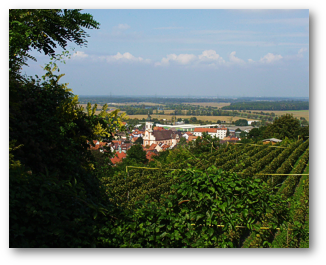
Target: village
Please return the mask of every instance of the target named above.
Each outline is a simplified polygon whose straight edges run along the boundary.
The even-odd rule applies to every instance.
[[[141,145],[146,154],[146,158],[150,161],[161,152],[175,148],[180,142],[180,141],[188,143],[202,137],[203,133],[206,133],[212,137],[218,138],[221,144],[226,143],[236,143],[240,141],[242,136],[247,136],[251,129],[256,128],[252,126],[228,126],[220,124],[204,124],[206,125],[175,123],[174,125],[170,125],[155,123],[151,121],[150,116],[149,115],[145,122],[133,126],[129,126],[128,122],[124,122],[125,131],[116,133],[113,140],[109,143],[96,140],[93,141],[94,145],[89,148],[92,150],[98,150],[101,152],[105,152],[105,147],[110,149],[110,150],[114,155],[111,159],[112,164],[114,165],[121,162],[127,157],[127,152],[133,145],[137,144]]]

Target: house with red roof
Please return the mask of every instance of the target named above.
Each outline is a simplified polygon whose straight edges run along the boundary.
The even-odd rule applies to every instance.
[[[187,142],[195,141],[198,137],[199,136],[189,136]]]
[[[158,145],[153,143],[147,150],[149,151],[153,151],[156,150],[156,146]]]
[[[216,137],[220,139],[224,139],[222,138],[226,137],[227,132],[227,128],[223,127],[221,128],[195,128],[193,134],[194,136],[201,137],[204,132],[205,132],[212,136],[212,137]]]
[[[122,162],[123,159],[126,158],[126,153],[123,152],[119,153],[121,152],[117,152],[114,156],[114,157],[110,159],[113,165],[117,164],[118,163]]]

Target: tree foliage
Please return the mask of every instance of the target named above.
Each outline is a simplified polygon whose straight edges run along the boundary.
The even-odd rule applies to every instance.
[[[131,147],[127,152],[127,159],[130,160],[134,160],[140,163],[145,163],[149,160],[146,157],[146,150],[145,152],[140,144],[136,144],[132,146]]]
[[[248,126],[248,121],[244,119],[240,119],[236,121],[235,120],[235,125],[238,126]]]
[[[142,145],[143,143],[143,138],[142,137],[138,137],[136,141],[135,140],[135,144],[137,144]]]
[[[88,15],[82,14],[77,10],[10,10],[9,19],[9,66],[9,136],[10,150],[9,189],[10,198],[9,207],[9,247],[94,247],[98,231],[96,227],[96,218],[99,213],[104,213],[108,211],[109,203],[94,168],[94,159],[89,150],[89,144],[93,144],[93,140],[99,137],[108,141],[116,129],[120,128],[122,123],[117,111],[109,114],[104,109],[101,115],[87,114],[78,105],[78,99],[65,84],[60,83],[61,74],[57,74],[58,68],[56,62],[63,58],[55,53],[56,44],[64,48],[69,40],[79,45],[86,44],[86,34],[82,27],[91,28],[99,25]],[[25,62],[31,48],[53,56],[51,62],[44,67],[45,73],[43,77],[28,77],[20,75],[20,68]]]
[[[286,114],[278,118],[276,118],[272,124],[268,125],[263,135],[264,138],[268,138],[275,137],[273,138],[283,139],[286,137],[290,139],[298,138],[297,137],[300,132],[300,124],[299,120],[295,118],[291,115],[290,114]]]
[[[19,71],[21,66],[26,62],[27,58],[34,58],[28,54],[31,49],[34,49],[47,55],[54,56],[56,52],[57,45],[65,50],[68,42],[73,42],[78,45],[81,46],[88,44],[86,38],[89,36],[83,28],[90,29],[99,28],[99,23],[95,21],[90,14],[83,14],[77,9],[72,10],[48,9],[9,9],[9,66],[11,71],[15,72]]]

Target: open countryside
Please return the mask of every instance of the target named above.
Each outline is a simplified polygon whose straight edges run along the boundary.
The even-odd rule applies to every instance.
[[[9,9],[9,248],[310,248],[309,167],[310,156],[309,113],[309,10],[274,11],[208,10],[141,10]],[[300,46],[292,44],[292,34],[298,34]],[[45,65],[41,70],[34,65],[41,62]],[[77,46],[71,51],[67,50],[70,44]],[[270,34],[276,39],[270,44]],[[137,40],[138,36],[142,36],[141,44]],[[277,43],[287,43],[286,47]]]
[[[277,111],[271,111],[274,112],[277,117],[279,117],[283,115],[288,114],[293,115],[293,117],[300,119],[302,117],[309,121],[309,110],[301,110],[279,111],[275,110]],[[262,111],[264,113],[269,112],[267,111],[257,110],[257,112],[261,112]]]
[[[190,116],[178,115],[177,118],[186,119],[191,117],[195,117],[197,120],[201,120],[206,121],[213,123],[216,123],[217,120],[219,120],[230,123],[228,122],[232,121],[230,120],[235,121],[243,118],[241,117],[232,117],[232,118],[229,116]],[[160,119],[158,120],[164,119],[168,121],[169,122],[171,122],[171,115],[156,115],[154,114],[150,116],[154,119]],[[147,117],[147,115],[129,115],[127,116],[131,119],[140,119],[138,120],[146,119]]]

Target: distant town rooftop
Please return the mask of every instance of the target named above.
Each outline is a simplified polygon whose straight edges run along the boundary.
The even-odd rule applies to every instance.
[[[219,127],[222,125],[218,124],[212,124],[202,125],[188,124],[172,125],[166,125],[160,124],[156,124],[157,127],[161,127],[174,128],[182,128],[186,129],[195,128],[208,128],[215,127],[215,126]]]

